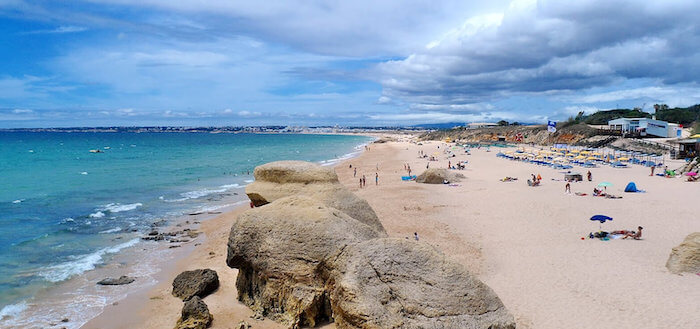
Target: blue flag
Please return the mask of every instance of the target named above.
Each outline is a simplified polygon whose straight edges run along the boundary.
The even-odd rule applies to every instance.
[[[555,127],[556,127],[556,122],[554,121],[548,121],[548,126]]]

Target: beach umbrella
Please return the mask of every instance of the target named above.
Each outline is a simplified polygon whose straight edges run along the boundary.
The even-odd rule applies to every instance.
[[[598,158],[591,156],[586,158],[588,160],[598,160]]]
[[[598,152],[594,152],[590,155],[598,156],[602,155],[602,154]]]
[[[599,230],[603,231],[602,230],[602,223],[606,222],[607,221],[611,221],[614,219],[610,217],[603,215],[595,215],[590,218],[591,221],[599,221]]]
[[[700,138],[700,134],[696,134],[688,137],[692,139],[699,138]]]
[[[613,184],[609,182],[602,182],[598,184],[598,187],[604,187],[613,186]]]

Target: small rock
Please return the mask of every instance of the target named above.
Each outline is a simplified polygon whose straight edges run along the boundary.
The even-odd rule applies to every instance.
[[[211,251],[213,252],[209,252],[209,255],[215,255],[215,252]]]
[[[195,296],[185,302],[181,312],[181,317],[178,321],[174,329],[205,329],[211,324],[213,317],[209,311],[207,305],[197,296]]]
[[[209,269],[198,269],[191,271],[185,271],[179,274],[174,280],[172,294],[177,297],[183,300],[187,300],[195,296],[204,297],[215,291],[219,286],[219,280],[216,271]]]
[[[122,276],[118,278],[106,278],[97,282],[98,285],[124,285],[129,284],[135,281],[135,278],[127,276]]]
[[[156,236],[160,233],[156,230],[153,230],[147,234],[150,236]]]
[[[168,247],[171,249],[174,248],[178,248],[181,246],[179,245],[172,245]]]
[[[66,323],[70,321],[68,318],[63,318],[61,321],[61,322]]]
[[[247,329],[251,328],[251,325],[245,321],[241,320],[236,326],[235,329]]]

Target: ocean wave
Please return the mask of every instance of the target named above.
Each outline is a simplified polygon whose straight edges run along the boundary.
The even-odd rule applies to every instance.
[[[22,202],[26,200],[24,199],[19,199],[12,201],[13,204],[17,204]]]
[[[88,216],[91,218],[101,218],[105,216],[105,215],[102,211],[98,211],[95,213],[93,213]]]
[[[103,261],[103,256],[116,253],[124,249],[136,245],[139,241],[138,237],[126,242],[112,247],[104,248],[90,254],[78,256],[74,256],[74,260],[49,267],[42,271],[37,274],[49,282],[58,282],[66,280],[72,277],[93,269]]]
[[[104,234],[120,232],[122,229],[120,227],[116,227],[116,228],[106,230],[98,232],[100,234]]]
[[[28,308],[26,301],[22,301],[22,302],[15,304],[11,304],[7,305],[0,310],[0,321],[3,321],[9,318],[13,318],[16,317]]]
[[[222,193],[227,191],[231,189],[238,188],[241,186],[235,183],[233,184],[222,185],[216,189],[204,189],[180,193],[181,198],[165,200],[162,201],[169,202],[180,202],[192,199],[196,199],[211,195],[211,194]]]
[[[135,209],[143,205],[142,203],[123,204],[117,203],[111,203],[104,206],[100,210],[104,211],[108,211],[112,213],[122,212],[126,211],[130,211]]]

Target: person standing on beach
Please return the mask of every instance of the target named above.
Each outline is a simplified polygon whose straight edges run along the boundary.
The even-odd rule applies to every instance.
[[[366,176],[364,175],[362,175],[362,186],[365,187],[366,187]]]
[[[359,184],[361,189],[363,185],[362,182],[363,184],[362,179],[362,178],[359,178]]]
[[[570,184],[568,181],[567,184],[565,186],[565,192],[570,194],[571,192],[570,188]]]
[[[591,174],[590,169],[587,173],[587,177],[588,181],[592,181],[592,172]]]
[[[419,237],[417,233],[418,232],[414,232],[414,237],[415,241],[419,241]]]
[[[378,173],[375,173],[375,185],[378,185]]]
[[[651,168],[651,172],[650,176],[654,176],[655,166],[656,165],[652,165]]]
[[[353,176],[354,177],[356,177],[357,170],[356,166],[354,169]]]

